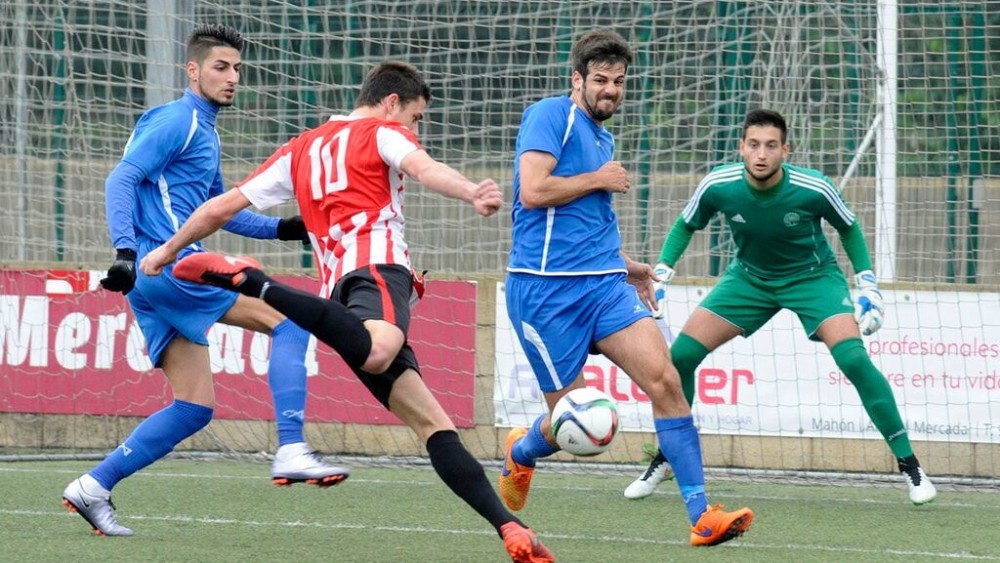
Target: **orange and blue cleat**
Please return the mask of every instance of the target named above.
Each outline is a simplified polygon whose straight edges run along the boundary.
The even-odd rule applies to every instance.
[[[525,505],[531,481],[534,471],[534,467],[521,466],[514,461],[512,455],[512,448],[516,442],[527,434],[527,428],[522,427],[512,429],[506,438],[504,463],[502,467],[499,482],[500,495],[507,507],[515,512],[521,510]]]
[[[745,507],[732,512],[725,512],[722,505],[715,505],[710,507],[702,514],[697,522],[691,529],[690,541],[693,546],[712,546],[720,544],[740,536],[748,530],[753,519],[753,513],[750,509]]]

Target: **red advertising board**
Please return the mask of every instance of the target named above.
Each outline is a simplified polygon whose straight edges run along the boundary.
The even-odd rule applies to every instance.
[[[96,287],[103,272],[19,270],[0,270],[0,412],[147,416],[172,400],[163,372],[152,367],[145,353],[145,342],[123,295]],[[475,352],[476,286],[470,281],[433,281],[414,313],[408,338],[418,357],[423,378],[459,427],[473,426]],[[208,333],[216,393],[215,418],[243,420],[274,420],[267,380],[268,337],[217,323]],[[402,424],[369,394],[335,352],[313,338],[306,360],[308,375],[307,421],[377,424]],[[316,280],[302,276],[276,276],[282,282],[313,293],[318,287]]]

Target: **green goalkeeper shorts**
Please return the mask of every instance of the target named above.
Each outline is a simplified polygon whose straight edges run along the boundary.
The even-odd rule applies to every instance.
[[[773,280],[762,279],[745,272],[735,260],[699,306],[722,318],[741,329],[744,337],[749,337],[782,309],[789,309],[797,315],[810,339],[818,340],[815,334],[821,324],[833,316],[853,313],[853,305],[845,276],[835,263],[819,266],[808,272],[797,276]]]

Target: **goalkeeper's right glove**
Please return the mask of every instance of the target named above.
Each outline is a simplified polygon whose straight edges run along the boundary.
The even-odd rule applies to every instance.
[[[857,293],[855,300],[855,319],[862,334],[866,336],[873,334],[882,326],[885,316],[883,298],[877,287],[877,278],[871,270],[865,270],[855,275],[855,286]]]
[[[674,269],[662,263],[658,263],[654,268],[654,275],[660,280],[653,283],[654,285],[656,304],[656,309],[653,313],[653,317],[657,319],[661,319],[665,317],[667,304],[666,293],[667,286],[675,275]]]
[[[136,279],[136,263],[137,254],[135,250],[126,248],[116,249],[116,256],[115,260],[108,270],[106,277],[100,280],[101,286],[110,291],[120,292],[125,296],[133,289]]]

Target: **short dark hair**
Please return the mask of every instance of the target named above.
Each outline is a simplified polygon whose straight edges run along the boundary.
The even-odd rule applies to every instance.
[[[781,132],[781,141],[784,145],[787,141],[787,133],[788,129],[784,117],[779,113],[775,111],[764,109],[755,109],[747,113],[743,125],[743,139],[745,139],[748,128],[754,126],[772,126],[778,128]]]
[[[623,37],[611,29],[595,29],[582,36],[572,48],[571,55],[573,70],[579,72],[583,79],[587,77],[590,64],[595,63],[611,65],[619,63],[623,63],[627,69],[633,58],[633,51]]]
[[[193,31],[187,42],[187,60],[201,63],[208,55],[212,48],[219,46],[231,47],[241,52],[245,42],[242,36],[236,29],[220,24],[209,24],[199,26]]]
[[[381,100],[390,94],[398,94],[401,104],[405,104],[422,97],[428,103],[431,99],[431,91],[429,86],[422,75],[414,65],[400,61],[387,61],[379,64],[368,72],[362,83],[355,107],[372,107],[378,105]]]

